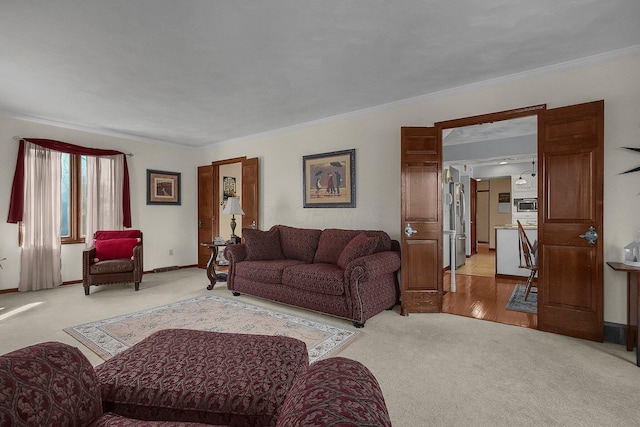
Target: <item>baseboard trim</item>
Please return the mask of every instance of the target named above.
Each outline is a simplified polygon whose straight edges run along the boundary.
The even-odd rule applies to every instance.
[[[609,322],[604,322],[604,328],[603,341],[605,342],[623,345],[626,345],[626,331],[627,327],[625,324],[621,324]]]
[[[156,273],[165,272],[170,271],[179,270],[179,266],[176,265],[174,266],[161,267],[153,269],[153,272]]]
[[[159,269],[150,270],[148,271],[144,271],[143,274],[150,274],[167,271],[187,268],[191,268],[198,267],[197,263],[190,265],[166,267]],[[18,288],[10,288],[6,289],[0,289],[0,294],[13,293],[18,292]],[[82,283],[82,280],[73,280],[71,281],[66,281],[61,284],[61,286],[77,284]],[[156,270],[161,270],[157,272]]]

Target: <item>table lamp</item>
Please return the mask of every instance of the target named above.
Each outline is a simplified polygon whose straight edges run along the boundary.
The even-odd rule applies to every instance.
[[[232,215],[231,223],[230,224],[232,232],[230,240],[237,244],[240,240],[239,237],[235,235],[236,222],[235,217],[236,214],[241,215],[245,214],[240,204],[238,197],[229,197],[226,202],[226,204],[222,212],[223,214]]]

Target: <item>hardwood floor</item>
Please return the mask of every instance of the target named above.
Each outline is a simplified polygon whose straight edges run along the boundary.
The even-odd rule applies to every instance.
[[[444,290],[448,292],[443,297],[443,312],[469,317],[536,329],[537,325],[537,315],[504,309],[516,283],[524,283],[526,279],[518,280],[498,279],[494,278],[495,268],[495,252],[489,250],[487,244],[478,244],[478,254],[468,258],[465,265],[456,271],[456,293],[450,292],[450,273],[446,272],[444,276]]]

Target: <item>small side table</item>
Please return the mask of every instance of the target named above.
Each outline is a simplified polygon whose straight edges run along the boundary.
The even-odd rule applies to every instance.
[[[627,316],[626,345],[627,351],[632,351],[635,344],[636,346],[636,363],[640,368],[640,348],[637,347],[640,342],[640,329],[638,326],[638,320],[640,317],[639,307],[640,309],[640,268],[632,266],[619,262],[606,262],[610,267],[616,271],[622,271],[627,272]]]
[[[219,281],[227,281],[227,274],[223,272],[216,272],[216,261],[218,253],[220,247],[226,247],[227,243],[204,242],[200,244],[207,247],[211,250],[211,256],[207,264],[206,272],[208,277],[210,281],[210,285],[206,286],[208,290],[212,290],[215,284]]]

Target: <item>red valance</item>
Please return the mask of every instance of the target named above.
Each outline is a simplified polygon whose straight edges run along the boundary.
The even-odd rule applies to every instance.
[[[123,227],[131,228],[131,214],[130,193],[129,176],[126,155],[120,151],[89,148],[54,140],[25,138],[20,140],[19,148],[13,182],[12,187],[8,218],[7,223],[17,223],[23,220],[24,204],[24,142],[26,141],[52,150],[70,154],[93,156],[98,156],[123,155],[124,163],[123,192]]]

